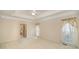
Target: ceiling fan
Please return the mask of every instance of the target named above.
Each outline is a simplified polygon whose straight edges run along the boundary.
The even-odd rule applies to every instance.
[[[33,17],[34,16],[37,14],[36,10],[33,10],[32,13]]]

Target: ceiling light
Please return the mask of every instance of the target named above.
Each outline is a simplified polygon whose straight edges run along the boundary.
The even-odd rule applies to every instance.
[[[32,15],[35,15],[35,13],[32,13]]]
[[[36,15],[36,10],[33,10],[32,13],[32,15]]]

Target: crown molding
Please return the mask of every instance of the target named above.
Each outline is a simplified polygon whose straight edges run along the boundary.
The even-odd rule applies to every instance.
[[[21,21],[19,20],[24,21],[32,22],[32,19],[20,17],[16,16],[8,15],[0,15],[0,18],[3,19],[12,20],[14,20]]]
[[[55,19],[53,20],[57,19],[61,19],[67,17],[73,16],[77,16],[77,12],[75,11],[63,11],[61,12],[60,12],[53,14],[40,18],[39,19],[40,21],[38,22],[41,22],[52,19],[52,20]]]

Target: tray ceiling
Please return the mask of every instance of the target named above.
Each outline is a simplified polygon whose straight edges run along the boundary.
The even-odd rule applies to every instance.
[[[65,12],[64,10],[34,10],[36,11],[36,15],[32,15],[33,10],[0,10],[0,16],[5,16],[14,17],[26,19],[31,20],[37,20],[41,18],[43,18],[50,15],[55,15],[53,14],[59,13],[64,11]]]

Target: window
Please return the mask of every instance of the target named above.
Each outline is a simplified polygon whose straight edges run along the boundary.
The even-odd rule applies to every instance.
[[[78,36],[77,23],[75,19],[70,19],[72,20],[66,20],[64,21],[64,25],[62,29],[63,35],[63,42],[64,44],[72,46],[77,47],[78,40]]]
[[[64,43],[66,43],[69,44],[67,43],[71,44],[72,42],[72,37],[73,39],[72,35],[74,30],[74,28],[71,24],[67,23],[66,23],[63,28],[63,31],[64,35],[63,33],[64,37]]]

